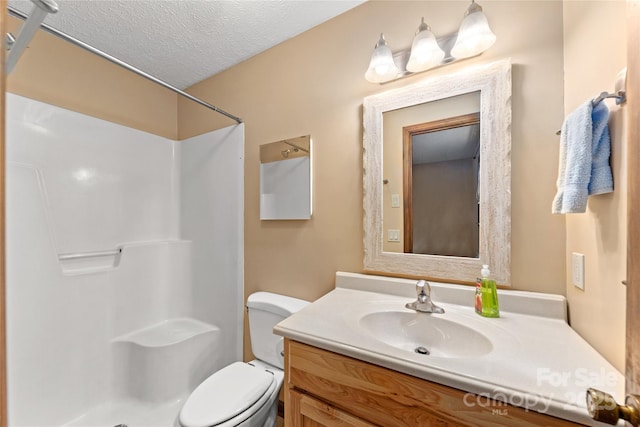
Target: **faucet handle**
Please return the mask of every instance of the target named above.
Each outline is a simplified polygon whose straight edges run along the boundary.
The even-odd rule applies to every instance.
[[[432,313],[436,313],[440,314],[444,313],[444,309],[435,305],[431,300],[430,294],[431,290],[429,282],[425,280],[419,280],[416,284],[417,300],[413,302],[405,304],[405,307],[414,310],[421,312]]]
[[[419,280],[416,284],[416,291],[418,295],[425,295],[430,296],[431,291],[429,282],[425,280]]]

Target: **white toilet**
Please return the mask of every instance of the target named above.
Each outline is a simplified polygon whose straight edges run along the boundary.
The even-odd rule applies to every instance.
[[[284,380],[283,338],[272,334],[273,327],[282,320],[306,306],[308,302],[294,298],[266,292],[258,292],[249,296],[247,303],[252,350],[257,359],[247,363],[235,362],[214,373],[200,384],[187,399],[178,416],[179,427],[274,427],[276,422],[279,391]]]

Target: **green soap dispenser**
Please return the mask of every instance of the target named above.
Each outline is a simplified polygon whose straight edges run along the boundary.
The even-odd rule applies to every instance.
[[[481,308],[480,314],[485,317],[495,318],[499,318],[499,306],[496,286],[496,282],[489,278],[490,272],[488,265],[483,265],[481,272],[480,290]]]

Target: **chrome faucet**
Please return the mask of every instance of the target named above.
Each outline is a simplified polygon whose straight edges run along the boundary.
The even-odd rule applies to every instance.
[[[430,286],[428,282],[424,280],[419,280],[416,285],[417,300],[413,302],[405,304],[406,308],[414,310],[419,312],[443,314],[444,313],[444,309],[435,305],[432,301],[430,296],[431,292]]]

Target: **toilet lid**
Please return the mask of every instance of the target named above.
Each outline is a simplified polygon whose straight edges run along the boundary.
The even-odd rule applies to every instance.
[[[217,425],[238,415],[253,405],[264,395],[275,380],[274,375],[266,371],[241,362],[235,362],[210,376],[194,390],[185,403],[180,413],[180,424],[185,427],[208,427]]]

